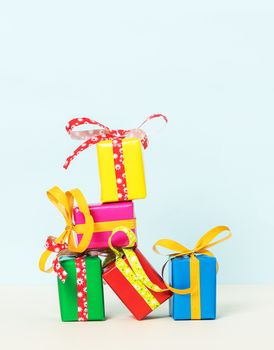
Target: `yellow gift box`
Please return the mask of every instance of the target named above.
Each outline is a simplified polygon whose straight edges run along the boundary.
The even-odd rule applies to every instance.
[[[146,197],[146,189],[144,169],[141,143],[139,139],[135,138],[125,138],[121,140],[122,145],[121,149],[122,157],[122,165],[124,168],[123,178],[126,178],[126,186],[124,190],[127,194],[127,200],[132,200]],[[114,160],[118,155],[114,152],[113,141],[111,140],[104,140],[96,144],[97,149],[99,173],[101,186],[101,202],[114,202],[122,200],[118,196],[118,185],[120,180],[117,176],[117,172],[115,167],[119,167]]]

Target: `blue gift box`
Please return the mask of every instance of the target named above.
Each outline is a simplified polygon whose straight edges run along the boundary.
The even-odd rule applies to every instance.
[[[200,306],[201,314],[199,319],[216,319],[216,282],[217,262],[215,257],[200,254],[195,256],[199,260],[200,270]],[[185,289],[190,288],[190,256],[181,256],[171,260],[170,273],[170,282],[171,286],[177,289]],[[175,320],[185,320],[194,319],[191,315],[191,294],[179,295],[181,294],[174,294],[170,300],[170,315]]]

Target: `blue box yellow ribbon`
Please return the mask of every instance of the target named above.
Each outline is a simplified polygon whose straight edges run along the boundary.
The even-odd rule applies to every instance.
[[[199,262],[200,277],[199,286],[199,293],[200,315],[197,319],[216,319],[216,282],[217,262],[215,257],[207,256],[202,254],[196,256]],[[170,284],[173,288],[180,289],[185,289],[190,288],[190,256],[181,256],[171,260],[170,269]],[[183,295],[174,293],[170,300],[170,315],[175,320],[180,320],[195,319],[196,315],[192,315],[191,302],[192,304],[192,294],[183,294]]]
[[[166,254],[169,258],[164,265],[162,269],[163,276],[166,265],[171,261],[171,284],[166,283],[167,288],[173,292],[176,296],[171,303],[178,302],[184,312],[174,312],[174,304],[171,304],[171,315],[176,319],[201,319],[206,318],[211,319],[216,317],[216,273],[218,269],[218,264],[213,254],[209,249],[210,248],[229,239],[232,235],[228,226],[217,226],[203,235],[197,242],[193,249],[189,249],[178,242],[167,238],[158,240],[153,246],[153,250],[158,254],[161,254],[157,248],[161,247],[172,251],[172,253]],[[229,232],[225,237],[218,239],[215,238],[225,231]],[[212,295],[211,302],[207,302],[208,295]],[[206,305],[211,305],[206,312]],[[202,306],[203,300],[205,300],[205,305]],[[215,304],[215,313],[214,311]]]

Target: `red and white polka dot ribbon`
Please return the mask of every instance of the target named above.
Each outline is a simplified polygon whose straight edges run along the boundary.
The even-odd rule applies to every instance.
[[[88,319],[88,310],[87,289],[86,267],[86,265],[85,258],[83,257],[77,257],[75,260],[76,266],[77,292],[78,314],[78,321],[87,321]]]
[[[86,274],[86,267],[85,258],[82,256],[78,257],[75,257],[76,271],[76,285],[78,313],[78,321],[87,321],[88,319],[87,283]],[[68,248],[67,244],[55,243],[53,239],[48,238],[45,245],[46,249],[53,252],[57,252],[57,257],[52,261],[53,269],[57,275],[60,280],[65,283],[68,274],[61,265],[59,261],[59,253]]]
[[[153,119],[160,118],[164,120],[167,124],[168,118],[161,114],[154,114],[145,119],[145,120],[137,129],[123,130],[124,129],[113,130],[102,124],[94,120],[85,117],[77,118],[70,120],[66,126],[66,130],[70,136],[74,139],[85,140],[79,147],[74,150],[73,154],[68,157],[63,167],[67,169],[74,158],[78,156],[79,153],[90,147],[103,140],[115,140],[120,141],[124,138],[129,137],[134,137],[139,138],[145,150],[148,146],[148,138],[144,130],[140,129],[144,124]],[[80,131],[74,131],[75,128],[82,125],[95,125],[100,127],[100,129]]]
[[[59,256],[60,252],[68,248],[68,247],[67,243],[56,243],[52,238],[48,238],[46,241],[45,247],[48,251],[55,252],[57,255],[55,259],[54,259],[52,263],[53,269],[56,273],[59,279],[64,283],[66,279],[67,275],[67,273],[64,269],[59,262]]]

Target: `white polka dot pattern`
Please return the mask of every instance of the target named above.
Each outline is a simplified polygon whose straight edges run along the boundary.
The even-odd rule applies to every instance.
[[[77,257],[75,260],[76,265],[77,281],[76,286],[77,284],[77,291],[78,313],[78,321],[87,321],[88,319],[88,309],[87,304],[88,306],[87,295],[87,286],[86,271],[86,267],[85,258],[83,257]]]
[[[75,257],[76,271],[76,286],[77,292],[78,314],[78,321],[88,321],[88,308],[87,291],[86,268],[85,257]],[[56,258],[53,261],[52,266],[53,264],[53,269],[56,273],[59,279],[64,283],[65,283],[68,274],[61,265],[59,261],[59,253],[63,250],[67,249],[68,247],[66,243],[63,244],[54,242],[54,239],[48,238],[45,245],[46,249],[50,251],[58,253]]]
[[[164,115],[160,114],[155,114],[148,117],[137,129],[125,130],[121,129],[113,130],[102,124],[96,121],[89,118],[84,117],[80,118],[75,118],[69,121],[66,126],[66,131],[68,132],[69,136],[75,128],[84,125],[94,125],[98,126],[103,129],[101,130],[96,129],[90,132],[85,131],[83,132],[80,131],[73,135],[82,140],[81,134],[88,134],[90,137],[75,150],[72,155],[67,158],[65,164],[62,166],[66,169],[68,168],[72,160],[77,157],[79,153],[90,147],[103,140],[110,140],[121,139],[125,138],[129,133],[131,137],[139,138],[145,150],[148,146],[148,138],[145,132],[141,128],[144,124],[153,119],[158,118],[162,118],[167,124],[168,120]]]
[[[122,139],[127,137],[127,136],[140,138],[142,144],[145,150],[148,146],[148,139],[146,133],[139,128],[151,119],[158,118],[162,118],[166,122],[168,121],[166,117],[161,114],[156,114],[149,117],[142,123],[140,127],[136,129],[126,130],[120,129],[116,130],[112,130],[98,122],[85,117],[72,119],[66,126],[67,134],[71,134],[74,128],[86,124],[96,125],[102,128],[101,130],[97,129],[90,132],[86,131],[74,133],[74,138],[82,139],[82,135],[88,135],[89,138],[76,149],[71,156],[68,157],[63,168],[67,169],[73,159],[78,156],[79,153],[91,146],[103,140],[112,140],[114,162],[118,200],[119,201],[124,201],[128,200],[126,177],[122,144]]]
[[[124,160],[122,144],[122,140],[120,139],[118,140],[113,140],[112,143],[113,149],[114,163],[116,179],[116,183],[118,196],[118,201],[127,201],[128,199],[127,189],[126,176],[124,164]]]

